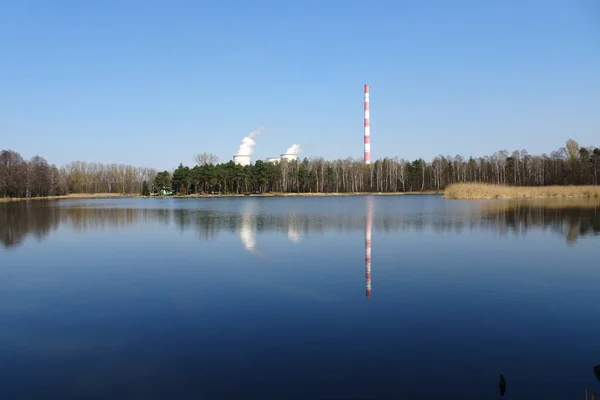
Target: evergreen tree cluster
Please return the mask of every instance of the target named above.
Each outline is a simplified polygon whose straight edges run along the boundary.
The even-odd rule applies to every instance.
[[[150,190],[147,181],[143,181],[142,185],[142,189],[141,194],[143,196],[150,196]]]

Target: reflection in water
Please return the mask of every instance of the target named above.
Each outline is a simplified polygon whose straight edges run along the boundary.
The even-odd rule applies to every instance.
[[[542,200],[513,200],[496,202],[484,205],[481,216],[497,226],[501,232],[525,233],[534,226],[541,226],[544,230],[549,229],[560,234],[565,237],[568,244],[574,244],[580,236],[600,234],[600,202],[595,199],[578,199],[574,200],[560,199],[546,199]]]
[[[366,291],[366,295],[367,299],[371,297],[371,291],[372,287],[371,280],[371,238],[372,230],[373,208],[373,197],[367,197],[366,210],[365,238],[365,265]]]
[[[37,207],[30,206],[30,203],[21,202],[13,204],[0,204],[0,240],[6,249],[19,245],[28,235],[32,235],[41,242],[51,231],[57,228],[60,222],[57,210],[53,208]]]
[[[288,231],[287,235],[289,240],[294,243],[299,243],[299,242],[301,238],[301,233],[299,227],[300,226],[299,219],[297,215],[292,215],[289,221],[288,227]]]
[[[535,251],[600,232],[598,208],[590,203],[546,204],[519,201],[455,202],[428,196],[385,197],[371,196],[339,199],[304,198],[268,199],[244,198],[229,200],[134,199],[103,201],[34,202],[0,205],[0,241],[10,248],[27,241],[18,253],[0,254],[2,278],[0,352],[3,356],[5,385],[0,385],[0,398],[40,398],[7,394],[6,390],[23,391],[51,381],[53,390],[76,390],[107,398],[109,393],[151,393],[158,397],[187,398],[193,389],[195,397],[224,398],[265,398],[298,382],[298,398],[365,398],[397,392],[395,398],[416,396],[435,397],[431,376],[448,391],[468,394],[457,398],[481,398],[507,390],[498,378],[501,372],[511,379],[511,396],[552,398],[547,393],[575,388],[583,395],[585,379],[594,380],[588,362],[594,352],[597,308],[592,285],[600,276],[598,269],[586,268],[576,273],[562,265],[593,265],[593,239],[574,250],[553,251],[541,262],[528,268],[536,252],[521,257],[519,250],[533,243]],[[484,231],[513,235],[544,230],[551,234],[528,242],[500,241],[495,236],[469,241]],[[268,245],[279,245],[282,258],[261,264],[255,255]],[[372,237],[376,237],[378,296],[362,305],[372,293]],[[75,235],[72,231],[113,234],[122,229],[127,233],[103,242],[109,235]],[[558,358],[562,364],[548,372],[547,363]],[[288,244],[287,239],[304,238],[302,245]],[[43,247],[30,241],[54,238]],[[363,376],[368,359],[369,379],[355,379]],[[264,386],[265,375],[278,386]],[[453,233],[472,230],[464,239]],[[404,253],[396,248],[399,237],[403,241]],[[364,241],[365,265],[360,262]],[[487,246],[472,250],[473,242]],[[391,231],[403,231],[400,235],[386,236]],[[339,328],[348,333],[340,341]],[[175,260],[176,268],[164,268]],[[479,261],[490,263],[481,270]],[[320,354],[317,364],[311,354]]]
[[[506,390],[506,382],[505,378],[501,373],[499,380],[499,392],[500,396],[504,397]]]
[[[257,236],[258,226],[264,224],[264,218],[261,218],[259,207],[257,202],[252,199],[245,200],[242,208],[242,212],[239,219],[239,225],[238,229],[241,241],[245,249],[250,252],[261,253],[257,246]],[[293,214],[288,216],[284,224],[287,229],[287,235],[289,240],[294,243],[299,243],[301,236],[299,229],[299,217]]]
[[[58,229],[60,225],[66,225],[76,232],[109,228],[122,228],[138,224],[143,224],[156,219],[162,222],[169,223],[171,218],[161,220],[164,210],[135,209],[131,208],[99,208],[77,207],[67,208],[51,206],[56,202],[36,201],[30,202],[17,202],[9,204],[0,204],[0,241],[5,248],[10,248],[18,246],[30,235],[41,241],[47,237],[51,231]]]
[[[246,249],[257,252],[257,234],[267,231],[285,232],[290,240],[295,243],[303,236],[333,232],[362,231],[367,223],[366,240],[370,238],[370,230],[383,232],[431,230],[440,234],[465,230],[487,230],[504,234],[522,235],[533,229],[549,230],[563,236],[569,244],[575,243],[581,236],[600,235],[600,202],[591,200],[523,201],[454,202],[439,200],[453,207],[446,211],[441,204],[438,211],[435,206],[428,212],[418,212],[407,207],[398,212],[395,205],[386,205],[385,201],[371,196],[367,198],[366,219],[359,213],[325,213],[314,210],[292,213],[282,212],[278,213],[259,208],[260,200],[244,201],[241,217],[236,209],[202,209],[202,202],[192,203],[194,208],[140,208],[148,205],[158,204],[134,200],[125,208],[105,206],[98,207],[47,201],[20,202],[0,205],[0,241],[6,249],[17,246],[30,235],[41,241],[61,225],[79,232],[152,223],[158,223],[164,226],[176,225],[181,231],[195,230],[202,239],[213,239],[223,232],[237,233]],[[375,203],[382,201],[376,218],[371,214]]]
[[[241,241],[244,246],[249,252],[253,252],[256,247],[256,234],[255,230],[253,226],[253,222],[255,215],[256,206],[254,201],[245,201],[242,210],[242,214],[240,219],[240,223],[239,232]]]

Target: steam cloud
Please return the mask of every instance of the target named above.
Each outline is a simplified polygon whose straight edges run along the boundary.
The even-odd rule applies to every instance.
[[[296,144],[294,144],[286,150],[285,154],[293,154],[297,155],[301,150],[301,149],[300,145]]]
[[[243,138],[241,143],[237,154],[244,155],[251,155],[254,151],[256,143],[256,139],[257,135],[263,131],[263,127],[249,133],[249,135]]]

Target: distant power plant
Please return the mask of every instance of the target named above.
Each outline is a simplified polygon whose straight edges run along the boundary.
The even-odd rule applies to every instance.
[[[242,139],[242,143],[240,144],[238,152],[234,155],[233,160],[235,163],[244,166],[251,165],[250,156],[254,151],[256,144],[256,138],[263,130],[263,128],[259,128],[259,129],[251,132],[247,136]]]
[[[281,154],[280,157],[271,157],[267,158],[266,162],[276,163],[283,160],[288,161],[295,161],[298,159],[298,155],[301,150],[300,146],[298,144],[294,144],[286,150],[286,152]]]
[[[251,132],[247,136],[243,138],[238,151],[233,157],[233,161],[239,165],[246,166],[251,165],[251,161],[250,157],[255,148],[257,135],[264,130],[262,128]],[[370,119],[370,88],[368,84],[364,84],[364,91],[364,164],[368,165],[371,164]],[[296,161],[301,150],[299,144],[294,144],[278,157],[268,157],[265,161],[269,163],[277,163],[283,160],[288,161]]]
[[[235,156],[234,154],[233,161],[237,164],[242,166],[246,166],[250,165],[250,155],[242,154],[236,154]]]
[[[256,138],[258,134],[262,132],[263,128],[252,132],[247,136],[243,138],[237,153],[233,157],[234,163],[243,166],[251,165],[251,155],[254,151],[256,144]],[[294,161],[298,159],[298,155],[301,150],[300,146],[298,144],[294,144],[278,157],[270,157],[266,159],[266,162],[273,163],[277,163],[283,160],[288,161]]]
[[[294,154],[284,153],[281,155],[281,159],[283,160],[290,161],[296,161],[298,158],[298,154]]]
[[[288,161],[296,161],[298,158],[298,153],[285,152],[287,153],[281,153],[280,157],[268,157],[265,162],[273,163],[277,163],[283,160]]]
[[[298,158],[298,154],[290,153],[284,153],[280,155],[282,160],[292,161],[296,161]]]

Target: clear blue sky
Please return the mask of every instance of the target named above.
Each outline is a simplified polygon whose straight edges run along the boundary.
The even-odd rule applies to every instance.
[[[600,6],[596,0],[410,1],[303,0],[299,1],[155,1],[5,0],[0,3],[0,148],[17,150],[26,158],[38,154],[59,165],[74,160],[112,162],[171,169],[181,162],[192,164],[193,153],[210,150],[226,161],[235,153],[242,138],[251,130],[264,125],[253,159],[277,155],[294,143],[302,144],[304,156],[362,157],[363,129],[363,84],[371,84],[372,157],[432,158],[439,154],[486,155],[502,149],[525,149],[534,154],[553,151],[571,137],[583,145],[600,145]]]

